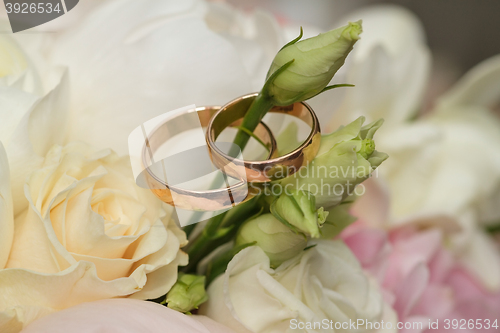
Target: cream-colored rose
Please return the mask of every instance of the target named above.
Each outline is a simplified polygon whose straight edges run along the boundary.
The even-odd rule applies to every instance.
[[[8,260],[12,243],[14,231],[13,206],[10,183],[10,175],[9,166],[4,148],[0,141],[0,269],[4,268]]]
[[[150,191],[140,188],[133,182],[128,157],[120,158],[110,150],[96,151],[83,143],[71,143],[63,147],[54,145],[45,157],[42,167],[31,174],[25,187],[25,193],[30,207],[15,217],[14,238],[7,265],[0,273],[0,332],[11,332],[46,314],[84,302],[115,297],[130,297],[143,299],[156,298],[166,293],[176,281],[178,266],[187,264],[187,255],[179,250],[186,242],[185,234],[170,218],[170,207],[160,202]]]
[[[40,48],[43,43],[43,34],[0,34],[0,140],[4,146],[9,158],[11,183],[14,202],[14,210],[17,214],[27,207],[28,203],[24,197],[23,188],[25,180],[29,173],[40,166],[43,158],[53,144],[62,144],[66,138],[66,124],[69,101],[67,91],[68,87],[67,76],[63,70],[49,68],[44,62]],[[0,28],[4,27],[0,22]]]
[[[251,247],[243,250],[235,256],[228,266],[226,273],[215,280],[208,288],[209,301],[200,308],[202,313],[240,333],[329,332],[339,331],[334,329],[298,329],[308,323],[330,321],[342,323],[362,319],[378,321],[382,318],[384,302],[376,284],[366,276],[356,258],[342,241],[321,240],[316,242],[316,246],[304,251],[298,256],[285,262],[275,270],[270,268],[270,260],[259,247]]]

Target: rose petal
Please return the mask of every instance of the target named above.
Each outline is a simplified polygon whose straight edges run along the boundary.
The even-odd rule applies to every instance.
[[[3,146],[0,140],[0,269],[4,268],[8,260],[14,236],[14,226],[13,205],[10,184],[10,176],[8,160]]]
[[[6,266],[8,268],[22,268],[48,274],[53,274],[69,267],[75,261],[67,254],[62,255],[54,248],[46,231],[44,222],[34,209],[31,207],[16,218],[15,223],[14,241],[12,247],[12,251]]]
[[[482,282],[486,289],[498,292],[500,289],[500,255],[496,246],[492,239],[482,231],[477,230],[474,233],[471,241],[466,249],[466,252],[462,254],[461,261],[468,269],[470,273],[474,275]]]
[[[147,276],[135,275],[106,282],[100,279],[97,275],[95,264],[89,262],[81,261],[61,272],[53,274],[44,274],[22,269],[8,269],[0,270],[0,295],[0,313],[8,313],[15,308],[17,315],[16,319],[25,325],[51,312],[67,308],[81,303],[122,296],[127,296],[141,289],[146,282]]]
[[[464,75],[460,81],[456,83],[452,89],[442,96],[439,102],[440,107],[447,108],[458,106],[471,105],[487,107],[493,106],[496,103],[500,102],[500,56],[497,55],[486,60],[477,65]]]
[[[428,283],[429,276],[429,272],[427,268],[424,264],[418,264],[396,288],[396,301],[393,308],[397,311],[399,318],[407,318],[416,303],[422,295]]]
[[[68,106],[65,97],[67,93],[67,77],[65,72],[60,75],[54,89],[40,99],[36,100],[26,94],[10,100],[16,101],[18,110],[6,109],[13,114],[23,115],[16,124],[10,122],[5,124],[13,129],[9,142],[5,147],[8,155],[11,168],[12,195],[14,202],[14,214],[18,214],[28,207],[28,203],[24,196],[24,184],[28,175],[34,170],[40,167],[43,160],[41,156],[45,155],[51,146],[58,143],[62,144],[66,136],[66,123]],[[11,117],[4,117],[0,114],[2,121]],[[0,99],[0,110],[4,109],[1,104],[3,99]]]
[[[36,321],[23,330],[22,333],[65,333],[69,332],[76,333],[98,333],[102,332],[113,333],[176,333],[180,332],[191,333],[232,333],[229,329],[207,318],[197,318],[197,316],[188,316],[170,309],[157,303],[126,299],[113,299],[86,303],[55,313]]]
[[[331,129],[350,121],[361,115],[366,116],[369,122],[382,118],[386,119],[385,124],[381,129],[381,133],[393,125],[399,125],[412,116],[421,105],[430,71],[430,53],[425,44],[425,36],[422,25],[416,16],[405,8],[392,5],[380,5],[356,11],[343,18],[343,22],[363,19],[363,32],[361,39],[354,49],[351,59],[346,65],[346,77],[342,80],[356,85],[355,89],[346,89],[344,100],[331,121]]]
[[[53,49],[52,60],[58,64],[68,66],[72,74],[72,88],[76,92],[72,101],[73,119],[69,140],[84,140],[97,147],[111,147],[120,154],[127,153],[127,138],[131,131],[146,120],[185,105],[221,105],[235,97],[256,89],[252,85],[254,73],[248,72],[242,62],[245,56],[239,53],[230,40],[208,29],[205,19],[207,11],[206,4],[198,1],[151,1],[148,6],[130,0],[119,2],[108,2],[89,15],[78,27],[68,30],[57,42]],[[276,33],[265,29],[270,34]],[[102,30],[104,24],[108,29]],[[99,118],[95,116],[98,110]]]

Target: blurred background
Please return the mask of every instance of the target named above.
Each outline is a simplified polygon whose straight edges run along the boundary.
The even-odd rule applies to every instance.
[[[226,0],[234,5],[247,10],[257,7],[263,8],[272,12],[277,16],[297,24],[309,24],[327,31],[337,25],[337,21],[348,13],[360,7],[379,4],[396,4],[407,8],[417,15],[423,24],[432,53],[433,59],[432,81],[435,87],[431,93],[439,95],[469,69],[483,60],[500,53],[500,0],[254,0],[250,1],[234,0]]]
[[[230,0],[226,1],[247,9],[259,7],[269,10],[279,17],[286,17],[291,20],[295,20],[300,23],[305,22],[326,29],[332,28],[332,24],[346,14],[362,6],[386,3],[400,5],[409,9],[419,17],[423,24],[428,38],[428,43],[436,57],[448,59],[455,68],[462,73],[481,61],[500,52],[500,0],[494,0],[255,0],[251,1]]]

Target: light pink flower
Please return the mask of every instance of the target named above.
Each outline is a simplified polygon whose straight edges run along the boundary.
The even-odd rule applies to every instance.
[[[85,303],[52,314],[35,321],[24,329],[21,333],[142,333],[232,333],[234,332],[208,318],[201,316],[188,316],[156,303],[130,299],[110,299],[93,302]]]
[[[392,305],[398,316],[399,322],[423,322],[423,330],[403,329],[399,332],[451,332],[453,328],[444,330],[445,319],[474,319],[490,319],[492,324],[500,312],[500,292],[488,292],[459,262],[442,244],[442,231],[438,229],[428,229],[420,230],[413,226],[396,229],[388,232],[378,229],[367,227],[364,222],[358,221],[344,231],[341,236],[357,257],[365,269],[377,278],[384,291],[384,296],[387,302]],[[439,330],[427,329],[428,322],[439,319]],[[475,330],[456,329],[457,332],[475,332]]]

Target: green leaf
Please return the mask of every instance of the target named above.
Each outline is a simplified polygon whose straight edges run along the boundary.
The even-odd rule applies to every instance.
[[[299,36],[294,39],[288,43],[283,46],[279,51],[280,51],[287,47],[288,46],[292,45],[299,41],[303,36],[303,29],[301,25],[300,30]]]
[[[310,99],[317,96],[318,95],[326,91],[342,87],[355,87],[355,85],[351,84],[334,84],[336,85],[331,85],[326,87],[318,93],[306,99]]]
[[[305,234],[300,231],[299,229],[288,222],[278,213],[275,206],[276,200],[271,204],[270,209],[270,211],[273,216],[286,226],[290,228],[293,232],[297,234],[301,234],[306,238],[307,238]]]
[[[268,88],[271,83],[283,72],[296,60],[294,59],[293,59],[289,61],[272,73],[270,77],[267,79],[262,89],[262,94],[268,96]]]
[[[303,251],[306,251],[317,246],[317,244],[313,244],[309,246],[307,246],[306,249],[305,247]]]

